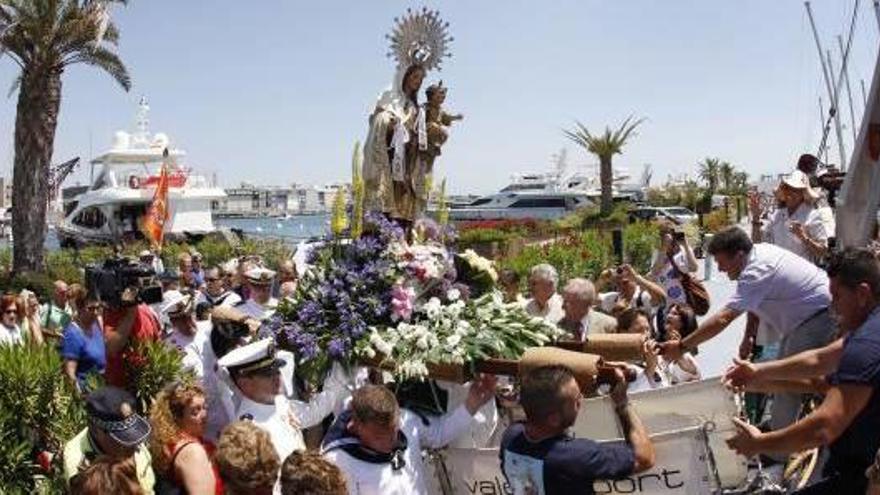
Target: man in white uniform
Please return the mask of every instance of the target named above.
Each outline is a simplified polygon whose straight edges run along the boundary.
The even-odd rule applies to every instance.
[[[309,403],[288,399],[283,392],[280,368],[286,365],[286,361],[277,357],[273,339],[267,338],[232,350],[218,361],[219,368],[225,371],[224,381],[231,389],[233,395],[227,407],[234,406],[233,418],[252,420],[256,425],[270,433],[275,448],[280,458],[285,459],[291,452],[306,449],[301,430],[321,423],[349,393],[340,367],[336,367],[324,384],[323,392],[314,395]]]
[[[276,275],[274,271],[260,267],[249,269],[244,275],[248,283],[250,289],[249,298],[243,304],[239,304],[236,308],[249,316],[262,321],[272,316],[277,308],[278,300],[270,296],[273,282]]]
[[[205,375],[204,364],[204,349],[208,342],[211,323],[207,321],[196,321],[194,314],[194,306],[195,297],[189,294],[184,294],[178,291],[169,291],[169,299],[163,304],[162,313],[170,323],[170,332],[163,339],[165,343],[179,350],[182,355],[182,363],[184,368],[193,371],[197,378],[201,379]]]
[[[442,448],[467,430],[480,407],[493,398],[496,381],[494,377],[485,376],[474,381],[470,388],[466,401],[453,411],[439,418],[423,418],[407,410],[401,410],[393,393],[383,386],[369,385],[360,388],[354,392],[350,407],[340,415],[324,439],[322,451],[327,459],[339,466],[346,478],[349,493],[360,495],[410,495],[427,493],[427,478],[422,459],[422,448]]]

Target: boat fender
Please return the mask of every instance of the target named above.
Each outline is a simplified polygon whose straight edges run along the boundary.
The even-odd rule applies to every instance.
[[[129,177],[129,184],[130,188],[135,189],[139,189],[140,183],[139,184],[139,179],[137,176],[133,175]]]

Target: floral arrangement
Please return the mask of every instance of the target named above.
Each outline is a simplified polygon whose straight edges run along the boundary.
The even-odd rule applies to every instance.
[[[493,263],[470,250],[460,254],[451,253],[438,239],[445,237],[444,227],[428,224],[417,225],[417,242],[407,243],[402,227],[378,213],[367,213],[363,219],[363,233],[360,238],[348,239],[338,234],[312,247],[307,259],[310,267],[302,276],[293,300],[283,302],[275,316],[264,326],[281,347],[292,350],[298,357],[300,371],[306,380],[316,383],[334,360],[350,363],[358,359],[381,359],[403,379],[426,378],[429,363],[467,365],[477,360],[494,358],[517,359],[527,347],[544,344],[558,337],[557,329],[529,316],[518,306],[504,304],[494,286],[497,276]],[[356,223],[338,219],[339,225]]]
[[[468,301],[463,300],[457,288],[448,290],[446,305],[438,297],[432,297],[415,311],[409,321],[401,321],[394,326],[371,327],[369,337],[358,344],[356,354],[371,359],[379,357],[383,361],[391,364],[397,376],[403,379],[421,379],[429,375],[428,364],[443,364],[468,365],[476,359],[518,359],[528,347],[543,345],[561,336],[557,327],[545,324],[543,319],[530,317],[519,305],[503,303],[500,293],[496,291]]]

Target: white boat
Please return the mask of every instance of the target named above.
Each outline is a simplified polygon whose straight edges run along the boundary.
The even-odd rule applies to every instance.
[[[212,202],[220,200],[226,196],[222,189],[209,185],[208,179],[179,164],[186,152],[171,147],[168,137],[163,133],[149,134],[147,115],[149,108],[143,98],[139,106],[137,131],[133,134],[117,130],[111,149],[92,160],[93,173],[96,166],[101,168],[89,188],[66,205],[64,218],[57,227],[56,232],[62,247],[66,247],[123,242],[143,238],[140,227],[142,219],[154,196],[159,179],[164,150],[168,150],[169,216],[165,226],[165,239],[177,239],[207,234],[216,231],[211,212]]]
[[[468,204],[449,204],[449,219],[458,221],[502,219],[558,219],[576,210],[598,204],[601,193],[598,174],[574,173],[566,173],[564,166],[559,168],[557,172],[543,173],[513,174],[511,182],[497,193],[479,198]],[[639,200],[635,191],[619,187],[631,177],[623,170],[616,168],[612,193],[615,200]]]

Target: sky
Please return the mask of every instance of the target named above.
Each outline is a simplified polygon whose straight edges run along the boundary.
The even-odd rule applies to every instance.
[[[557,1],[493,0],[414,3],[385,0],[358,1],[230,0],[131,0],[127,7],[114,7],[112,14],[122,33],[118,51],[131,72],[134,87],[127,94],[106,74],[87,66],[71,66],[64,74],[63,98],[53,161],[57,163],[79,155],[86,161],[110,146],[114,130],[132,130],[138,99],[148,97],[152,131],[169,133],[174,144],[188,151],[187,164],[229,188],[243,181],[267,185],[318,184],[349,179],[352,146],[366,137],[368,116],[379,93],[392,82],[394,64],[386,55],[393,19],[409,8],[437,8],[455,39],[442,71],[429,73],[424,86],[441,78],[449,90],[446,107],[466,117],[455,124],[434,169],[453,193],[491,193],[507,184],[512,173],[550,170],[552,155],[565,147],[572,165],[595,162],[562,135],[577,119],[597,132],[632,115],[646,120],[614,163],[637,174],[645,163],[653,165],[655,185],[671,174],[694,173],[699,160],[718,156],[755,176],[789,170],[800,153],[815,151],[821,136],[819,98],[828,101],[813,37],[802,0],[563,0]],[[861,0],[849,69],[857,123],[863,110],[860,81],[870,86],[880,39],[877,19],[869,0]],[[840,66],[836,35],[846,35],[855,0],[814,0],[812,4],[822,43]],[[0,98],[0,175],[11,176],[16,97]],[[841,93],[846,152],[852,152],[852,131],[845,93]],[[0,88],[14,79],[18,66],[0,57]],[[87,165],[64,185],[88,180]],[[830,161],[839,161],[834,141]]]

